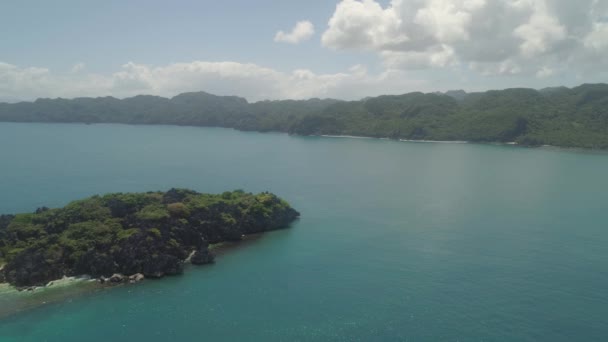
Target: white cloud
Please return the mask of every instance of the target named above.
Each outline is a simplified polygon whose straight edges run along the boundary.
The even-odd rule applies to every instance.
[[[113,96],[121,98],[143,94],[157,95],[170,97],[183,92],[196,91],[205,91],[219,95],[236,95],[245,97],[250,100],[279,99],[302,99],[314,97],[329,98],[356,99],[373,95],[403,93],[415,90],[433,90],[425,82],[414,79],[405,72],[392,70],[376,75],[369,74],[365,67],[357,65],[342,73],[318,74],[306,69],[300,69],[289,72],[283,72],[253,64],[247,64],[232,62],[216,62],[195,61],[187,63],[177,63],[164,66],[150,66],[130,62],[122,66],[120,70],[109,74],[75,73],[56,74],[45,68],[23,68],[0,62],[0,101],[31,100],[41,97],[61,97],[68,98],[90,96]]]
[[[550,76],[547,70],[560,69],[565,63],[572,69],[586,69],[590,62],[605,63],[606,59],[600,56],[608,50],[608,1],[601,0],[393,0],[385,7],[375,0],[342,0],[337,6],[322,37],[323,46],[337,50],[352,50],[375,51],[381,56],[386,66],[392,68],[412,69],[463,66],[486,75],[537,75]]]
[[[77,73],[83,71],[86,67],[87,66],[83,63],[81,62],[76,64],[69,70],[73,73]]]
[[[383,58],[387,67],[395,69],[422,69],[432,67],[444,67],[452,65],[455,63],[454,49],[447,45],[442,45],[440,46],[435,46],[423,51],[384,51],[380,53]]]
[[[556,44],[566,39],[567,35],[565,27],[561,25],[558,19],[550,14],[544,1],[537,1],[530,4],[530,10],[531,14],[528,21],[514,29],[513,33],[517,37],[521,39],[520,50],[522,57],[531,58],[539,56],[549,52],[551,48],[556,46]]]
[[[355,48],[359,49],[382,50],[390,50],[394,47],[409,43],[410,39],[406,33],[399,31],[399,17],[392,9],[383,9],[379,4],[372,0],[354,1],[356,0],[344,0],[337,5],[336,11],[329,22],[329,29],[322,35],[322,43],[326,46],[338,50]]]
[[[479,73],[484,76],[499,75],[517,75],[522,73],[522,69],[520,65],[516,62],[510,59],[498,62],[472,62],[468,65],[470,69]]]
[[[588,49],[598,52],[608,53],[608,22],[603,22],[594,24],[593,29],[584,39],[584,46]]]
[[[536,77],[541,78],[546,78],[551,76],[554,74],[554,70],[550,68],[545,66],[546,67],[542,67],[536,74]]]
[[[278,31],[275,36],[274,39],[275,42],[280,42],[293,44],[297,44],[303,41],[310,39],[315,33],[314,26],[310,21],[299,21],[294,27],[291,32]]]

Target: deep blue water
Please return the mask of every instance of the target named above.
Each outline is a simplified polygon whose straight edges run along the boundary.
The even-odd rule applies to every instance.
[[[183,276],[102,291],[37,308],[0,320],[0,341],[474,341],[608,341],[608,154],[486,145],[394,142],[385,140],[296,137],[279,134],[246,133],[223,129],[163,126],[0,124],[0,213],[33,211],[40,206],[61,206],[72,200],[100,193],[159,190],[183,186],[204,192],[219,192],[240,188],[254,192],[269,190],[287,199],[303,216],[291,229],[272,233],[221,256],[213,266],[188,269]]]

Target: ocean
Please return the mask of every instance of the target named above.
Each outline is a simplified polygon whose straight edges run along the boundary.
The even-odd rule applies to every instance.
[[[84,197],[111,192],[151,191],[182,187],[214,193],[237,189],[253,192],[270,191],[288,200],[303,215],[290,229],[269,233],[220,255],[213,266],[188,267],[184,275],[103,290],[74,289],[70,294],[33,295],[0,290],[0,311],[11,314],[0,318],[0,341],[342,341],[604,341],[608,339],[608,153],[586,151],[475,144],[416,143],[374,139],[338,139],[235,131],[231,129],[161,126],[0,123],[0,213],[30,212],[41,206],[56,207]]]

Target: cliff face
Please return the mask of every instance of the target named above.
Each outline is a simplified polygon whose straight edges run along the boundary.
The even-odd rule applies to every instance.
[[[167,192],[158,192],[104,195],[73,202],[63,208],[55,209],[41,208],[32,214],[4,215],[0,221],[0,257],[7,263],[0,273],[0,279],[19,287],[45,284],[51,280],[67,276],[86,274],[96,277],[109,276],[115,273],[132,274],[140,273],[148,277],[158,277],[182,273],[184,260],[195,250],[192,260],[196,265],[213,262],[213,256],[208,249],[209,243],[240,240],[244,235],[278,229],[285,228],[298,217],[299,213],[283,200],[271,193],[250,194],[240,191],[228,192],[218,195],[203,194],[183,189],[173,189]]]

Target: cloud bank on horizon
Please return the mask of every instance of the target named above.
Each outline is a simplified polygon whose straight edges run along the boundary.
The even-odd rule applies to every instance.
[[[409,80],[398,70],[384,72],[377,75],[371,75],[366,68],[360,65],[355,66],[342,73],[326,74],[316,74],[310,70],[300,69],[287,73],[256,65],[233,62],[216,62],[195,61],[187,63],[177,63],[159,67],[154,67],[130,62],[122,66],[121,70],[108,75],[81,73],[85,66],[80,63],[75,65],[70,73],[63,75],[57,75],[45,68],[23,68],[0,62],[0,101],[13,101],[48,97],[62,97],[66,98],[103,96],[128,97],[143,94],[166,96],[173,96],[183,92],[203,90],[218,95],[238,95],[253,101],[272,99],[303,99],[315,97],[350,98],[359,98],[372,94],[388,93],[396,89],[414,89],[424,87],[424,81]],[[25,99],[20,94],[29,94]]]
[[[386,5],[374,0],[340,0],[332,13],[327,14],[328,22],[320,37],[320,45],[337,54],[351,54],[355,56],[378,56],[378,68],[361,63],[337,72],[317,73],[305,67],[284,72],[271,66],[227,61],[196,61],[153,66],[130,62],[110,73],[89,72],[84,61],[76,64],[66,73],[56,73],[45,67],[19,66],[0,62],[0,101],[30,100],[40,97],[116,96],[123,97],[145,94],[172,96],[182,92],[203,90],[220,95],[239,95],[251,100],[322,97],[357,99],[365,96],[448,89],[433,89],[439,83],[455,89],[464,81],[476,80],[478,89],[485,79],[501,80],[499,84],[511,85],[516,78],[519,85],[559,84],[564,80],[583,82],[605,76],[608,65],[608,0],[393,0]],[[313,38],[316,27],[310,20],[298,21],[290,32],[278,31],[273,38],[276,43],[289,43],[293,49],[303,48],[296,45]]]

